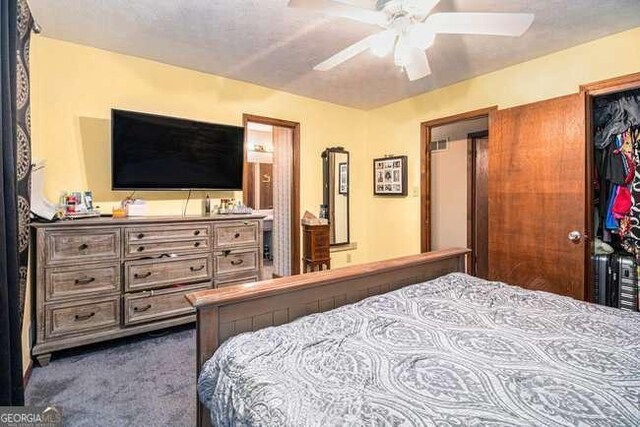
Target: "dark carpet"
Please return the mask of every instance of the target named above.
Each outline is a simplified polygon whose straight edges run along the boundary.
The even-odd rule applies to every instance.
[[[28,404],[43,406],[55,405],[61,412],[65,426],[194,426],[196,410],[195,401],[195,329],[191,326],[167,330],[160,336],[150,334],[133,337],[67,352],[55,353],[49,366],[34,368],[26,390],[26,399]]]

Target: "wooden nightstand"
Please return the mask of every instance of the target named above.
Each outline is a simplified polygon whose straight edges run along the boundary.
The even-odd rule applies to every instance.
[[[323,225],[303,225],[303,273],[314,271],[318,271],[326,269],[330,269],[330,226],[327,224]]]

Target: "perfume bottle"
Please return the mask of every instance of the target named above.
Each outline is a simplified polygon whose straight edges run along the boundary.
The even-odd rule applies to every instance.
[[[208,216],[211,214],[211,202],[208,193],[203,201],[203,215]]]

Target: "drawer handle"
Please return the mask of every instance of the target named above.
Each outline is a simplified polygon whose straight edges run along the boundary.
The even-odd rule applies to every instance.
[[[134,274],[134,278],[139,279],[143,279],[148,277],[153,273],[151,272],[146,272],[148,273],[140,274],[136,273]]]
[[[234,234],[234,238],[236,238],[236,239],[240,237],[240,233],[235,232],[237,233]]]
[[[88,284],[96,280],[95,279],[94,277],[93,277],[89,277],[91,278],[76,279],[75,282],[76,285],[83,285]]]
[[[144,312],[150,309],[153,306],[150,304],[145,305],[147,306],[142,307],[134,306],[133,310],[138,313],[140,312]]]
[[[94,312],[92,312],[87,314],[81,315],[75,315],[75,321],[83,321],[87,320],[91,318],[97,314]]]
[[[200,242],[195,242],[194,244],[194,248],[195,246],[196,248],[200,246]]]
[[[143,246],[139,246],[137,249],[138,252],[140,252],[144,251],[145,247]]]
[[[193,272],[195,272],[203,270],[205,267],[205,265],[201,265],[200,267],[195,267],[191,266],[190,269]]]
[[[141,239],[145,237],[144,233],[139,233],[137,236],[138,239]]]
[[[88,244],[85,243],[81,244],[78,248],[78,250],[82,251],[88,249]]]
[[[200,230],[195,230],[194,233],[195,237],[196,236],[200,235]]]
[[[177,257],[178,255],[174,253],[164,253],[157,257],[161,259],[166,257],[171,258]],[[147,258],[150,259],[151,259],[151,257]]]
[[[235,266],[241,265],[244,261],[243,259],[235,259],[237,260],[232,260],[230,263]]]
[[[224,250],[223,253],[224,257],[227,257],[230,253],[232,251],[228,250]]]

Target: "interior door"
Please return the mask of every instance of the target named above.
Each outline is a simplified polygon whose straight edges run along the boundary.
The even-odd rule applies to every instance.
[[[489,278],[532,289],[543,290],[580,299],[585,299],[585,274],[588,244],[586,233],[586,189],[585,104],[584,93],[493,112],[491,118],[489,161]]]
[[[473,235],[472,244],[472,258],[474,275],[481,278],[488,278],[488,165],[488,151],[489,141],[487,135],[479,137],[473,137],[472,142],[473,156],[472,160],[474,164],[472,168],[473,178],[473,185],[471,193],[472,197],[473,217],[472,231]]]

